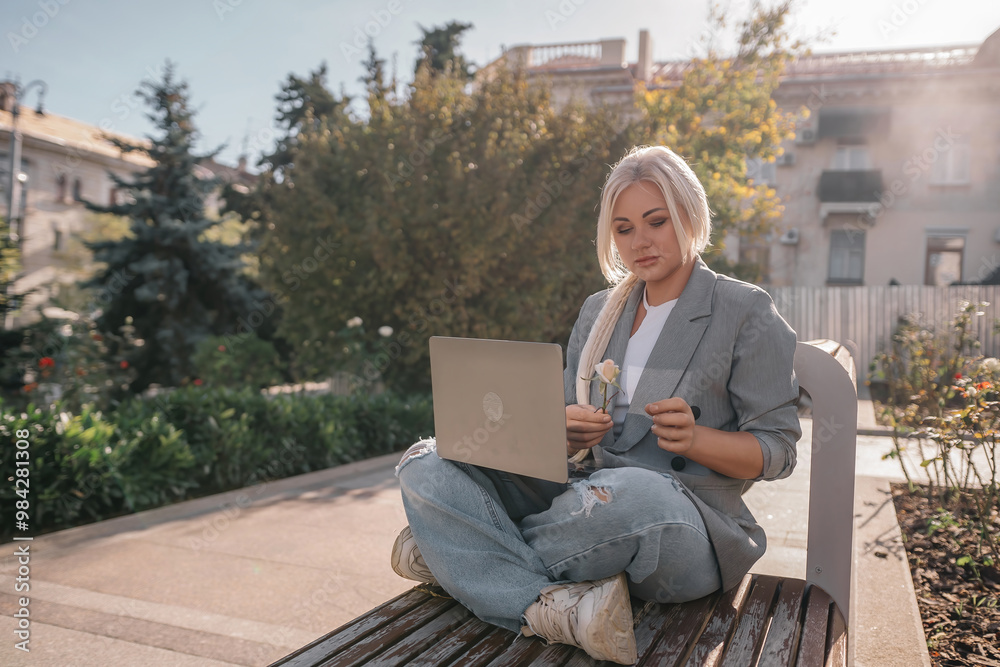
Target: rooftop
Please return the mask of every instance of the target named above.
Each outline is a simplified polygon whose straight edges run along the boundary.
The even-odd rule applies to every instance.
[[[63,149],[71,149],[121,160],[145,167],[151,166],[153,162],[148,156],[135,152],[123,154],[116,146],[102,136],[104,133],[96,126],[49,112],[38,114],[34,109],[22,105],[18,121],[18,127],[23,136],[36,138]],[[0,109],[0,133],[9,135],[13,126],[13,117],[10,111]],[[128,142],[144,144],[145,140],[139,139],[118,133],[108,132],[107,134]]]

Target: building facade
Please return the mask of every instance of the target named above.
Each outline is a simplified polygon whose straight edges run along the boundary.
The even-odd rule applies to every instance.
[[[154,163],[148,156],[136,152],[124,153],[104,138],[99,127],[48,112],[38,113],[22,101],[17,127],[22,136],[20,176],[21,184],[19,225],[11,227],[19,236],[21,270],[11,290],[15,295],[37,290],[20,305],[21,312],[7,322],[6,326],[16,326],[30,319],[31,308],[48,300],[52,284],[74,282],[84,276],[91,268],[88,255],[82,266],[69,253],[74,239],[92,229],[95,218],[80,200],[87,200],[102,205],[124,202],[128,194],[116,186],[108,172],[129,182],[136,173],[147,170]],[[11,160],[10,155],[13,120],[13,84],[0,81],[0,215],[7,217],[9,204]],[[237,183],[251,183],[253,176],[245,171],[245,162],[241,161],[240,167],[236,169],[212,162],[199,167],[202,177],[217,175]],[[145,144],[145,140],[109,132],[113,136],[134,144]],[[214,196],[205,205],[210,210],[217,208],[218,202]]]
[[[775,163],[748,163],[748,176],[774,186],[785,207],[776,232],[762,242],[738,244],[738,239],[726,238],[727,255],[757,262],[763,267],[763,284],[778,286],[871,285],[902,284],[942,285],[983,280],[1000,266],[1000,29],[980,44],[921,49],[819,54],[798,59],[788,67],[774,96],[779,109],[800,115],[795,139],[784,142],[784,153]],[[626,63],[624,38],[590,43],[515,46],[484,70],[516,61],[527,67],[531,77],[550,86],[557,106],[574,97],[593,105],[612,104],[631,109],[634,89],[641,82],[648,88],[667,87],[681,78],[685,62],[654,63],[648,30],[641,30],[638,62]]]

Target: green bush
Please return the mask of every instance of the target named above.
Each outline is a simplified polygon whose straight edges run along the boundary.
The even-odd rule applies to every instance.
[[[398,451],[434,430],[430,395],[397,396],[393,393],[307,396],[291,394],[268,397],[248,387],[238,390],[185,387],[147,399],[132,399],[106,415],[86,405],[75,415],[58,405],[51,411],[31,405],[24,412],[0,400],[0,439],[11,444],[0,449],[0,473],[6,482],[0,490],[0,503],[13,509],[20,499],[15,489],[16,469],[18,433],[28,432],[27,534],[35,535],[163,505]],[[0,539],[7,540],[16,533],[13,521],[6,521]]]
[[[282,379],[280,357],[271,342],[262,340],[253,333],[244,339],[239,339],[232,336],[210,336],[204,339],[197,345],[193,358],[193,362],[200,379],[209,386],[218,387],[235,387],[246,386],[260,388],[282,383]]]

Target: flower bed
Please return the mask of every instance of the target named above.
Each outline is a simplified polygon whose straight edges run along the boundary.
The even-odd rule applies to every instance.
[[[995,564],[979,564],[976,555],[982,546],[975,523],[964,517],[974,513],[974,499],[966,496],[956,497],[953,510],[944,510],[928,495],[926,486],[911,493],[906,484],[894,484],[891,489],[902,533],[932,664],[946,666],[1000,665],[1000,568]],[[990,525],[994,533],[1000,532],[1000,517],[994,512]]]
[[[882,423],[892,428],[893,450],[885,455],[898,460],[908,483],[893,485],[893,498],[904,539],[930,655],[934,665],[1000,665],[1000,481],[997,474],[1000,457],[1000,361],[979,355],[980,343],[973,334],[972,319],[983,314],[979,304],[964,302],[948,327],[937,329],[912,319],[903,322],[894,334],[889,350],[875,358],[869,378],[886,382],[876,409]]]

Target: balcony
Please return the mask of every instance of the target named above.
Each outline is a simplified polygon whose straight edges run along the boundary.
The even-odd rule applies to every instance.
[[[883,183],[881,170],[855,170],[847,171],[827,170],[822,173],[819,183],[818,196],[822,203],[862,202],[873,203],[879,201],[883,188]]]

